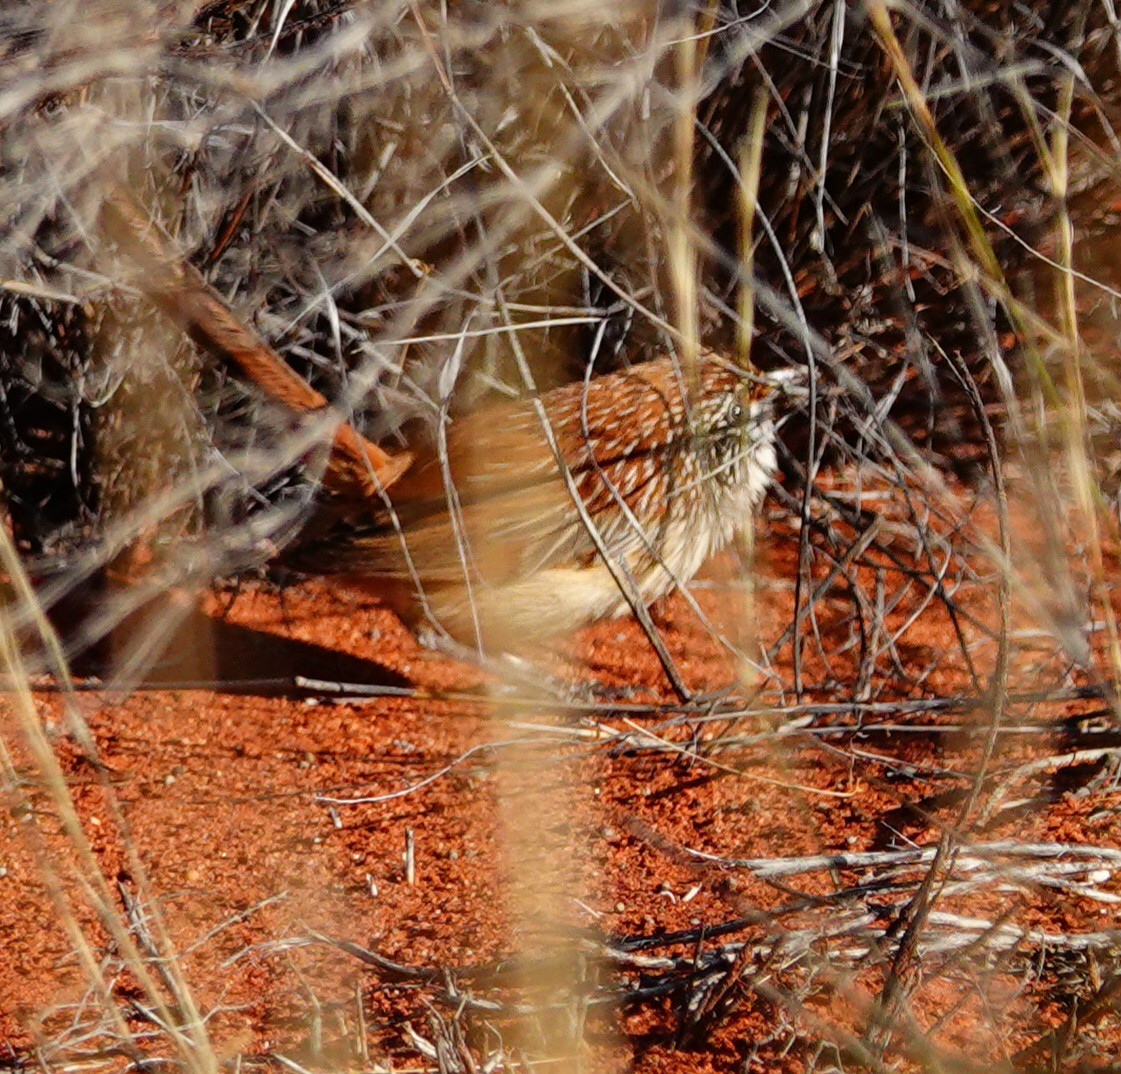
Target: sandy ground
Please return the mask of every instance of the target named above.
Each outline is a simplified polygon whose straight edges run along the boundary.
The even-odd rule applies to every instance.
[[[33,697],[116,911],[157,908],[217,1055],[230,1061],[294,1061],[307,1068],[469,1069],[501,1051],[554,1066],[566,1055],[589,1069],[710,1071],[823,1069],[836,1051],[817,1042],[863,1033],[893,951],[860,940],[860,928],[891,928],[926,868],[892,869],[871,859],[769,877],[758,859],[931,848],[958,816],[985,751],[985,712],[952,710],[872,712],[758,713],[683,723],[641,704],[673,700],[656,660],[634,622],[600,623],[542,660],[570,689],[569,709],[495,693],[477,669],[424,650],[377,600],[311,583],[278,591],[259,584],[207,594],[187,617],[149,685],[121,698],[95,689],[78,695],[104,769],[91,767],[70,731],[57,692]],[[1071,874],[1063,885],[1036,860],[1003,879],[960,861],[917,932],[958,951],[925,956],[893,1021],[901,1028],[887,1060],[912,1066],[916,1040],[979,1064],[1041,1062],[1050,1046],[1044,1037],[1109,977],[1108,944],[1090,955],[1050,948],[1038,936],[1103,934],[1114,927],[1117,864]],[[91,1069],[124,1069],[105,1007],[88,989],[58,899],[67,899],[127,1025],[138,1035],[153,1034],[140,991],[67,868],[75,855],[31,754],[12,758],[21,779],[0,836],[0,1064],[23,1065],[34,1055]],[[964,629],[983,686],[997,656],[977,623],[993,622],[995,583],[983,564],[955,581],[954,616],[875,550],[848,574],[898,634],[893,647],[861,635],[844,585],[823,596],[806,624],[803,702],[851,701],[857,686],[873,701],[977,694],[955,636]],[[986,782],[963,838],[966,844],[1055,843],[1121,848],[1120,795],[1085,748],[1060,722],[1102,708],[1097,701],[1008,704]],[[693,589],[702,612],[771,646],[793,618],[798,524],[775,508],[761,526],[753,595],[728,595],[716,567]],[[655,610],[669,649],[694,691],[717,690],[736,676],[737,665],[679,594]],[[1035,632],[1017,639],[1012,690],[1083,683]],[[1103,1060],[1121,1033],[1110,1012],[1081,1019],[1059,1066]],[[795,701],[790,640],[753,679],[768,700]],[[345,701],[292,685],[295,676],[395,688],[401,695]],[[687,972],[723,944],[725,962],[710,989]],[[1037,929],[986,959],[979,956],[1000,930]],[[374,967],[325,940],[346,940],[390,961]],[[425,1057],[417,1038],[443,1042],[440,1060]],[[812,569],[816,586],[831,570],[822,556]],[[888,544],[901,556],[916,553],[902,538]],[[736,740],[719,751],[704,746],[722,735]],[[48,862],[61,878],[52,896]],[[604,998],[630,991],[622,1006]],[[151,1050],[168,1054],[157,1032]]]

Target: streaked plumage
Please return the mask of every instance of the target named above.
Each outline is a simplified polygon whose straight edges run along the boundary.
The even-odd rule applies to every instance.
[[[628,605],[577,510],[532,399],[494,405],[449,423],[444,450],[424,451],[390,493],[393,508],[366,527],[341,527],[333,547],[317,553],[318,570],[397,584],[411,593],[415,606],[461,640],[475,641],[476,628],[489,640],[510,641],[559,632],[626,612]],[[684,373],[669,357],[556,390],[539,397],[575,490],[612,559],[631,577],[646,604],[689,580],[707,557],[747,527],[776,463],[769,386],[710,354],[700,363],[695,393],[688,390]]]

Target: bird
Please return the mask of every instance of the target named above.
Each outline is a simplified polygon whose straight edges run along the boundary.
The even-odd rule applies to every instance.
[[[431,445],[414,449],[414,462],[366,519],[342,518],[298,552],[295,566],[385,595],[413,626],[426,623],[459,644],[512,646],[620,616],[640,603],[646,606],[691,580],[706,559],[747,529],[776,469],[775,393],[781,378],[744,370],[714,352],[703,351],[692,373],[670,355],[526,397],[507,400],[450,419]]]

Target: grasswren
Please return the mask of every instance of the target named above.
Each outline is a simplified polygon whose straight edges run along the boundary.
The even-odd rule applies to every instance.
[[[559,633],[625,612],[635,600],[647,604],[690,580],[707,557],[749,526],[775,465],[775,423],[772,411],[773,383],[705,353],[693,377],[668,356],[623,371],[568,385],[533,398],[501,403],[450,421],[434,446],[420,450],[411,469],[389,490],[386,509],[362,526],[349,521],[313,552],[315,573],[344,574],[381,592],[396,591],[411,618],[427,617],[461,641],[512,644],[527,638]]]

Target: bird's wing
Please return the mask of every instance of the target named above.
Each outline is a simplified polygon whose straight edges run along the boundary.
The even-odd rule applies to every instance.
[[[596,555],[596,545],[574,507],[572,491],[562,476],[539,411],[530,400],[501,404],[456,420],[449,425],[444,450],[424,456],[390,493],[401,531],[414,548],[417,572],[429,577],[463,571],[464,558],[471,558],[483,578],[498,583],[565,562],[587,562]],[[589,382],[572,384],[550,393],[544,400],[548,424],[587,515],[608,546],[618,550],[635,537],[635,518],[657,517],[657,496],[664,496],[667,451],[677,450],[673,434],[680,421],[680,392],[666,381],[660,361]],[[371,534],[388,554],[387,533]]]
[[[404,578],[416,575],[432,583],[462,583],[465,569],[495,585],[563,563],[588,563],[596,557],[596,544],[576,511],[568,482],[562,477],[540,413],[531,399],[497,404],[449,422],[443,447],[423,453],[389,493],[393,508],[362,531],[343,533],[333,569]],[[562,387],[541,398],[548,422],[588,518],[598,529],[603,543],[619,556],[649,548],[649,542],[635,522],[663,516],[673,452],[682,450],[687,425],[680,381],[670,359],[660,359],[629,370]]]

